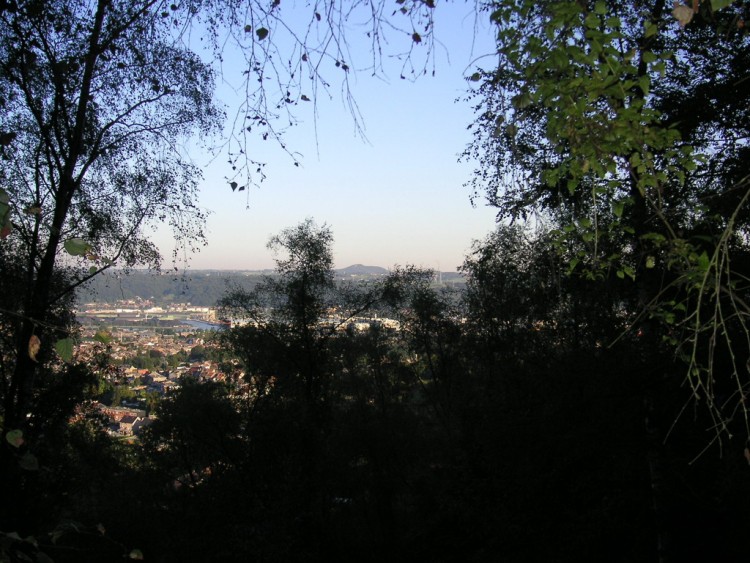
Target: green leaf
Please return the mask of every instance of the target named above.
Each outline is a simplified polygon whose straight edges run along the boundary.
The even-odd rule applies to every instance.
[[[529,94],[524,92],[513,97],[511,101],[514,108],[517,109],[523,109],[529,106],[531,102],[531,98]]]
[[[72,238],[65,241],[64,246],[65,251],[69,254],[73,256],[81,256],[87,253],[92,247],[84,239],[78,238]]]
[[[657,25],[651,22],[647,22],[645,28],[645,38],[649,38],[657,33],[658,29]]]
[[[23,469],[29,471],[39,471],[39,464],[37,459],[34,455],[27,451],[19,460],[19,466]]]
[[[724,8],[727,7],[732,4],[734,0],[711,0],[711,7],[713,11],[716,11]]]
[[[71,338],[59,339],[55,344],[55,349],[57,353],[63,361],[67,362],[71,362],[73,357],[73,352],[74,344]]]
[[[699,255],[697,260],[698,266],[701,271],[708,271],[710,264],[710,260],[706,251],[705,251],[700,255]]]
[[[613,203],[613,212],[615,216],[619,218],[623,216],[622,215],[624,210],[624,204],[622,201],[618,201]]]
[[[129,558],[135,560],[143,560],[144,558],[142,551],[138,549],[132,549],[129,555]]]
[[[606,2],[602,1],[604,0],[600,0],[598,1],[597,1],[594,8],[594,12],[597,14],[605,14],[607,11],[607,7]]]
[[[648,95],[650,87],[650,78],[648,75],[644,75],[640,77],[638,82],[640,87],[645,95]]]
[[[612,28],[620,28],[622,25],[621,19],[618,17],[610,17],[606,19],[606,25]]]
[[[655,257],[653,256],[647,256],[646,263],[646,267],[647,269],[651,269],[655,267]]]
[[[9,431],[6,435],[6,439],[8,443],[12,446],[16,448],[20,447],[24,442],[22,430],[18,429],[14,429]]]
[[[112,339],[112,334],[107,331],[101,330],[96,332],[94,336],[94,340],[104,344],[109,344]]]
[[[269,33],[268,29],[264,28],[265,27],[261,27],[257,29],[256,30],[256,35],[258,39],[258,40],[262,40],[266,38],[267,37]]]
[[[475,72],[470,76],[470,80],[473,82],[476,82],[480,80],[481,78],[481,73],[477,72]]]

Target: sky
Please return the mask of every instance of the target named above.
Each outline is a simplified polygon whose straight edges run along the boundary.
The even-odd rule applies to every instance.
[[[473,208],[466,183],[471,177],[472,163],[458,163],[458,157],[472,138],[467,128],[474,116],[466,97],[466,76],[471,75],[481,57],[492,51],[491,30],[483,20],[477,22],[469,6],[459,5],[438,6],[444,10],[436,14],[436,37],[440,41],[435,58],[435,76],[423,76],[414,82],[399,79],[399,65],[386,66],[386,79],[373,77],[366,73],[350,73],[353,95],[361,113],[366,139],[356,134],[355,121],[334,84],[332,98],[318,97],[316,123],[312,103],[298,106],[299,125],[284,137],[289,149],[301,154],[299,168],[279,146],[259,140],[250,147],[252,157],[266,162],[267,179],[257,188],[233,193],[228,184],[226,158],[211,159],[207,153],[192,154],[195,163],[205,168],[198,204],[209,212],[206,231],[208,245],[189,259],[189,269],[272,269],[274,256],[266,247],[269,237],[310,217],[331,228],[334,238],[334,264],[339,269],[357,263],[388,268],[409,264],[449,272],[461,265],[474,240],[483,238],[494,228],[496,212],[479,199]],[[238,101],[232,92],[232,76],[239,76],[227,56],[224,71],[225,81],[216,92],[231,117]],[[171,238],[161,232],[158,241],[166,257],[171,253]],[[358,57],[367,59],[366,45],[353,45],[355,68]]]

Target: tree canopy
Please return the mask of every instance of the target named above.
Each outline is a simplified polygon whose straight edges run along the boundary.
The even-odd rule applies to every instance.
[[[497,59],[471,76],[477,117],[474,142],[465,153],[478,161],[473,188],[499,210],[499,228],[473,246],[462,269],[468,283],[461,295],[433,286],[430,273],[407,266],[368,286],[335,283],[331,229],[310,220],[284,230],[268,243],[278,254],[276,275],[226,294],[223,313],[241,322],[222,336],[220,357],[232,373],[209,381],[186,380],[157,406],[158,421],[131,446],[110,438],[94,400],[129,389],[97,380],[95,362],[106,363],[106,350],[90,363],[75,360],[72,296],[76,288],[109,267],[158,264],[147,226],[165,219],[186,242],[201,243],[202,215],[193,197],[200,174],[184,150],[191,136],[218,133],[222,118],[212,91],[227,40],[245,54],[247,98],[227,142],[230,189],[239,191],[264,172],[252,160],[250,138],[282,138],[276,124],[294,122],[294,107],[330,87],[327,71],[338,73],[344,88],[353,67],[346,44],[353,30],[372,46],[371,71],[378,73],[387,31],[405,40],[403,74],[427,69],[411,62],[412,51],[423,47],[429,62],[434,1],[398,0],[392,10],[384,2],[328,0],[304,6],[301,33],[291,23],[280,1],[12,0],[0,4],[0,178],[0,426],[0,558],[45,561],[45,550],[64,560],[144,558],[141,549],[164,561],[177,560],[601,560],[614,552],[622,561],[713,559],[742,562],[746,556],[748,393],[750,254],[748,250],[748,116],[750,57],[746,2],[582,1],[491,0],[478,6],[497,31]],[[728,456],[713,455],[712,445],[737,436]],[[210,342],[191,349],[193,359],[213,357]],[[691,397],[708,408],[685,409]]]
[[[668,325],[661,336],[673,343],[677,355],[686,361],[686,379],[697,397],[704,398],[720,429],[732,434],[724,425],[731,417],[715,400],[715,385],[735,384],[734,404],[744,411],[742,400],[749,382],[742,361],[748,342],[746,295],[746,251],[748,179],[748,57],[750,42],[745,26],[746,6],[740,2],[696,2],[686,5],[658,0],[651,2],[549,2],[501,1],[489,3],[490,18],[497,27],[498,64],[477,74],[475,140],[467,153],[480,162],[472,184],[477,195],[484,194],[502,218],[533,218],[554,229],[560,252],[566,255],[571,273],[601,280],[613,275],[632,279],[638,290],[628,307],[640,316],[635,325],[648,332],[658,324]],[[735,358],[727,375],[713,371],[714,352],[727,349]]]
[[[428,46],[433,2],[402,2],[397,11],[385,13],[377,3],[328,1],[307,7],[301,29],[292,24],[279,2],[192,0],[176,3],[159,0],[13,0],[0,4],[0,155],[5,163],[0,173],[0,233],[3,261],[13,265],[3,271],[4,283],[19,291],[1,296],[0,315],[4,336],[0,352],[2,433],[30,431],[31,421],[38,420],[32,406],[45,378],[71,363],[75,328],[70,314],[70,296],[76,288],[109,267],[159,266],[162,257],[150,238],[154,225],[170,224],[179,247],[190,249],[203,245],[204,211],[196,205],[196,187],[202,173],[189,156],[188,145],[197,138],[207,142],[221,130],[224,118],[213,92],[225,45],[234,44],[245,59],[246,103],[234,122],[236,133],[226,145],[232,166],[227,179],[233,191],[241,174],[246,186],[260,170],[245,143],[252,134],[280,139],[276,119],[293,120],[292,106],[299,100],[314,100],[319,86],[330,87],[324,76],[328,63],[345,84],[349,67],[347,44],[355,14],[365,13],[367,25],[363,34],[373,46],[372,70],[378,70],[387,28],[405,37],[408,51],[420,43]],[[11,490],[21,490],[14,479],[16,451],[4,444],[0,450],[0,481]],[[392,23],[394,15],[409,32]]]

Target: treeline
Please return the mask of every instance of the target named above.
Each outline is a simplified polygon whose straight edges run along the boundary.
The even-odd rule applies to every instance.
[[[146,271],[135,271],[111,274],[106,272],[96,276],[86,283],[76,295],[78,303],[113,303],[119,300],[129,300],[137,298],[154,301],[160,304],[179,303],[189,303],[199,306],[215,306],[228,291],[237,288],[250,289],[262,281],[263,276],[271,273],[242,273],[230,271],[209,271],[197,270],[188,272],[158,274]],[[352,279],[365,284],[384,275],[379,272],[369,274],[366,266],[353,267],[334,271],[340,283],[352,275],[347,272],[355,272]],[[463,281],[458,273],[442,273],[441,279],[455,288],[462,288]]]
[[[234,384],[188,382],[158,406],[157,420],[132,447],[106,437],[100,419],[85,412],[74,421],[47,419],[45,432],[28,437],[44,468],[24,484],[22,511],[28,531],[52,530],[52,535],[37,534],[39,549],[57,561],[117,561],[130,554],[154,561],[724,561],[745,561],[749,485],[742,444],[725,440],[723,457],[707,410],[683,410],[691,391],[681,387],[685,366],[669,353],[669,325],[650,324],[651,334],[629,329],[634,322],[635,285],[614,275],[604,281],[570,276],[550,237],[504,227],[477,245],[463,266],[469,283],[461,299],[431,287],[429,273],[414,269],[398,270],[375,285],[335,285],[330,267],[330,232],[308,222],[280,234],[275,241],[284,255],[276,274],[250,289],[233,291],[223,298],[222,307],[257,322],[222,333],[222,348],[240,361],[245,375]],[[345,319],[375,307],[400,323],[398,327],[378,325],[359,331]],[[82,381],[84,366],[76,366],[54,385]],[[329,324],[324,314],[333,302],[340,304],[341,324]],[[59,395],[43,412],[64,412]]]

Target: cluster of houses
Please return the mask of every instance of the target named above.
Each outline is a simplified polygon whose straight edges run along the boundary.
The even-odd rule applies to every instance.
[[[163,396],[180,387],[180,382],[184,377],[199,380],[224,381],[229,376],[222,372],[214,361],[194,361],[170,367],[164,362],[156,369],[140,369],[127,363],[129,358],[140,356],[163,358],[174,356],[179,352],[188,353],[196,346],[206,343],[191,330],[176,327],[168,332],[145,327],[113,327],[106,340],[107,354],[112,361],[126,364],[118,366],[111,365],[104,377],[119,386],[126,386],[136,395],[114,406],[98,405],[99,410],[109,418],[109,432],[115,436],[135,436],[143,428],[152,422],[153,418],[147,408],[149,395]],[[394,330],[400,329],[398,321],[385,318],[357,317],[342,320],[334,309],[320,324],[337,330],[352,329],[363,332],[375,324]],[[78,345],[77,354],[79,360],[93,359],[102,344],[102,340],[97,338],[97,323],[84,329],[84,337],[90,336]],[[152,314],[163,312],[153,308],[145,311]],[[90,309],[87,313],[99,313]],[[200,311],[190,310],[194,315]]]
[[[152,369],[142,369],[128,364],[128,359],[140,356],[150,356],[165,359],[180,352],[187,354],[196,346],[206,344],[202,338],[188,329],[184,330],[175,329],[172,334],[161,334],[152,329],[137,329],[115,328],[108,336],[106,344],[97,338],[97,326],[88,326],[83,331],[84,339],[76,349],[77,359],[95,364],[94,359],[105,345],[109,359],[108,366],[101,375],[116,386],[126,387],[132,392],[131,397],[114,406],[97,405],[98,410],[109,419],[109,433],[114,436],[135,436],[154,419],[147,406],[153,406],[153,400],[146,399],[152,395],[163,396],[180,387],[180,382],[183,378],[222,381],[227,378],[215,362],[203,360],[186,362],[168,367],[166,361],[159,361],[159,366]]]
[[[137,435],[140,430],[152,422],[154,418],[146,408],[146,399],[142,396],[145,391],[155,393],[162,396],[180,387],[180,379],[186,377],[202,380],[224,381],[226,377],[211,361],[187,366],[179,366],[170,371],[157,372],[131,367],[126,368],[119,373],[124,375],[130,389],[141,396],[127,401],[123,401],[122,406],[107,406],[101,403],[97,403],[98,410],[109,418],[109,433],[114,436],[130,436]]]
[[[141,429],[153,422],[153,418],[148,417],[145,410],[123,407],[111,407],[98,403],[97,408],[110,419],[110,423],[108,429],[110,435],[119,436],[132,436],[138,434]]]

